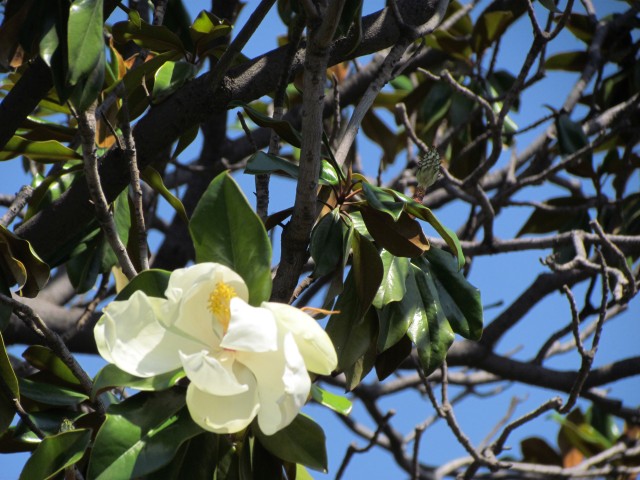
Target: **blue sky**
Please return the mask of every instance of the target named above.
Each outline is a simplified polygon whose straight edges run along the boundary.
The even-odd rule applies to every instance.
[[[548,250],[480,257],[475,260],[468,280],[482,291],[483,304],[488,305],[503,301],[507,306],[538,274],[546,270],[538,260],[548,255]],[[456,415],[462,427],[474,443],[480,442],[505,412],[512,396],[527,397],[516,410],[516,417],[529,411],[556,393],[537,388],[512,386],[502,395],[488,399],[471,399],[456,410]],[[520,348],[515,358],[528,359],[535,353],[548,334],[566,323],[569,317],[569,308],[566,299],[555,293],[532,310],[516,329],[505,337],[498,347],[499,352],[504,353]],[[519,126],[524,126],[548,112],[543,104],[557,105],[563,102],[575,79],[575,75],[549,72],[548,78],[526,92],[521,100],[521,113],[511,115]],[[606,327],[594,366],[636,354],[638,350],[630,331],[636,332],[640,306],[637,300],[630,305],[629,310]],[[334,478],[347,447],[354,439],[361,447],[365,442],[354,437],[326,409],[311,405],[304,410],[323,426],[327,435],[330,464],[329,477],[313,472],[314,478]],[[434,412],[430,403],[413,392],[387,397],[382,403],[383,407],[397,411],[392,424],[406,434]],[[439,422],[425,432],[421,445],[421,460],[427,463],[440,464],[466,454],[444,423]],[[402,473],[388,453],[375,448],[367,454],[354,457],[344,478],[403,478]],[[512,30],[501,49],[498,64],[512,72],[520,68],[530,42],[531,28],[525,16]],[[277,47],[275,33],[285,31],[274,9],[244,50],[245,55],[253,57]],[[514,207],[506,210],[496,219],[495,234],[501,238],[508,238],[515,234],[530,214],[530,209]],[[553,421],[543,417],[516,431],[509,442],[519,455],[518,441],[532,434],[548,438],[553,446],[558,427]],[[0,193],[14,193],[26,181],[18,160],[0,164]],[[293,198],[295,186],[290,180],[273,179],[271,212],[290,206]],[[640,403],[640,392],[636,380],[619,381],[611,386],[611,396],[623,398],[631,405]],[[456,204],[435,211],[441,221],[456,230],[466,219],[467,211]],[[0,480],[17,478],[26,455],[3,456]],[[365,159],[365,169],[375,172],[381,152],[360,133],[358,141]],[[547,365],[561,369],[576,369],[579,365],[579,356],[575,352],[552,359]],[[565,32],[552,44],[551,51],[567,51],[581,47],[569,33]],[[520,199],[537,200],[553,195],[554,191],[548,188],[521,192]],[[81,362],[93,376],[103,364],[101,360],[92,356],[81,356]],[[249,199],[253,199],[253,176],[235,175]],[[608,0],[594,0],[599,16],[602,9],[621,10],[625,4]],[[180,158],[185,163],[197,157],[201,144],[198,139]],[[519,151],[542,130],[537,129],[518,138],[517,147]],[[376,428],[357,404],[353,415],[371,429]],[[186,1],[193,15],[209,5],[209,1]],[[381,0],[366,0],[365,6],[366,13],[378,10],[386,3]],[[249,0],[238,23],[242,25],[258,1]],[[487,322],[497,315],[503,307],[488,309],[484,316]],[[11,353],[20,355],[23,347],[11,347]],[[384,117],[390,128],[396,127],[391,118]],[[576,288],[576,297],[580,299],[584,289]],[[230,112],[229,119],[234,118],[236,112]],[[402,165],[403,159],[399,157],[396,163]],[[436,234],[426,229],[428,235]],[[540,15],[545,11],[538,7]]]

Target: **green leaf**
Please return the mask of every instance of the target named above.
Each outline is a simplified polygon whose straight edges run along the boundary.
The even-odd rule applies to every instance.
[[[412,214],[421,219],[429,223],[445,241],[457,260],[458,269],[460,269],[464,266],[465,260],[462,248],[456,234],[447,227],[443,225],[431,210],[425,206],[407,197],[408,201],[407,206],[407,212]]]
[[[201,433],[202,429],[193,422],[185,405],[184,389],[173,389],[154,393],[143,392],[128,398],[122,403],[113,405],[109,408],[106,419],[96,436],[88,469],[88,477],[94,479],[132,478],[139,477],[158,469],[170,462],[183,442]]]
[[[588,138],[584,132],[581,125],[571,120],[568,115],[563,113],[558,116],[556,120],[556,127],[558,138],[558,143],[561,154],[566,155],[572,154],[589,144]],[[592,153],[587,151],[580,159],[577,164],[572,165],[567,169],[570,173],[589,178],[594,174],[592,162]]]
[[[516,236],[521,236],[527,234],[539,234],[555,232],[563,232],[571,230],[575,228],[588,228],[589,219],[589,212],[585,209],[578,213],[567,210],[550,211],[549,209],[541,208],[536,207],[525,223],[518,232]],[[551,207],[578,207],[584,205],[584,199],[579,197],[558,197],[545,200],[544,205]]]
[[[41,442],[27,462],[20,476],[20,480],[47,479],[53,478],[58,473],[78,462],[83,456],[85,451],[89,445],[91,440],[91,429],[77,429],[47,437]]]
[[[384,249],[380,254],[384,270],[383,275],[383,280],[372,303],[375,307],[379,309],[391,302],[399,301],[404,297],[406,290],[405,279],[409,271],[409,260],[404,257],[396,257]]]
[[[454,339],[454,334],[439,304],[437,289],[429,272],[424,272],[416,267],[412,266],[424,308],[417,311],[407,332],[408,336],[416,346],[419,362],[426,377],[441,365],[445,358],[448,350]]]
[[[449,254],[437,248],[432,248],[417,263],[423,271],[429,270],[438,293],[438,298],[442,312],[451,326],[454,332],[468,339],[477,341],[481,338],[483,327],[483,309],[479,290],[469,283],[462,273],[456,268],[457,266]]]
[[[285,174],[292,178],[297,179],[299,175],[299,166],[281,157],[261,151],[257,151],[248,158],[244,173],[256,175],[265,174]],[[319,183],[323,185],[337,185],[339,180],[334,169],[328,161],[323,159],[319,179]]]
[[[320,219],[311,232],[310,251],[311,256],[315,262],[315,267],[313,273],[314,279],[330,273],[344,263],[344,244],[350,237],[353,231],[353,227],[348,219],[341,216],[339,208],[335,208]]]
[[[11,392],[14,398],[19,398],[19,389],[16,376],[11,365],[3,340],[2,334],[0,332],[0,373],[1,379],[7,386]],[[11,401],[6,396],[4,390],[0,395],[0,436],[6,432],[10,425],[15,415],[15,410]]]
[[[34,400],[45,405],[60,406],[75,406],[90,398],[85,394],[68,388],[41,382],[39,382],[24,378],[18,378],[18,382],[20,391],[21,398],[24,397]]]
[[[191,145],[196,138],[199,132],[199,126],[200,125],[196,124],[180,136],[174,151],[171,157],[172,160],[176,160],[183,151],[190,145]]]
[[[135,291],[140,290],[147,295],[152,297],[165,298],[164,294],[168,285],[170,275],[169,271],[157,269],[150,269],[141,272],[132,279],[119,293],[114,300],[119,301],[127,300]]]
[[[141,176],[143,180],[165,199],[174,209],[183,221],[187,224],[189,223],[188,215],[180,199],[171,193],[164,184],[162,176],[151,166],[147,166],[142,172]]]
[[[387,250],[394,255],[401,257],[416,257],[422,255],[423,252],[429,249],[429,242],[418,222],[413,219],[405,212],[402,213],[398,221],[394,222],[390,216],[366,205],[359,205],[359,209],[367,229],[369,233],[374,239],[379,246]]]
[[[396,371],[402,362],[404,362],[410,355],[412,351],[412,343],[408,336],[404,335],[396,343],[386,350],[377,355],[375,365],[377,378],[381,381],[388,377]]]
[[[125,43],[130,40],[142,47],[155,52],[172,52],[182,54],[184,53],[184,48],[181,39],[165,26],[154,26],[140,20],[136,21],[131,15],[129,21],[118,22],[112,26],[112,33],[116,41],[120,43]]]
[[[155,80],[152,92],[152,103],[157,104],[163,101],[177,90],[188,81],[194,78],[198,70],[196,65],[185,61],[177,61],[179,62],[168,61],[161,66],[155,73]]]
[[[517,18],[512,11],[498,10],[496,11],[486,11],[482,13],[476,22],[472,36],[472,42],[473,48],[476,53],[480,53],[490,46],[496,39],[502,35],[513,21]]]
[[[70,7],[68,25],[68,69],[67,80],[70,85],[76,85],[82,77],[88,77],[93,70],[97,68],[101,55],[104,61],[103,18],[103,0],[74,0]]]
[[[300,148],[302,138],[300,132],[295,129],[289,122],[282,120],[276,120],[258,111],[250,106],[238,101],[234,101],[229,104],[230,107],[242,107],[251,120],[259,126],[273,129],[281,138],[295,147]]]
[[[343,415],[349,415],[352,409],[352,402],[344,396],[334,394],[323,389],[312,383],[311,388],[311,395],[314,401],[334,411]]]
[[[0,225],[0,271],[3,275],[7,285],[11,285],[17,283],[20,289],[20,294],[27,297],[32,298],[45,286],[48,281],[50,271],[48,265],[39,258],[32,248],[29,242],[20,238]]]
[[[299,414],[290,425],[272,435],[264,435],[258,428],[254,428],[255,436],[269,452],[285,461],[301,464],[318,471],[327,473],[327,459],[324,433],[321,427],[311,419],[303,414]]]
[[[48,163],[63,162],[74,159],[80,159],[83,157],[73,150],[54,140],[42,141],[32,141],[22,137],[14,135],[3,148],[0,154],[0,161],[8,160],[18,156],[23,155],[36,162],[41,163]]]
[[[404,208],[404,202],[396,200],[396,198],[389,190],[374,186],[366,182],[362,182],[362,186],[363,192],[369,206],[378,211],[386,213],[396,222],[399,220]]]
[[[52,350],[47,347],[39,345],[31,345],[21,354],[28,363],[42,371],[48,372],[65,382],[74,385],[80,385],[80,381],[76,377],[71,370]]]
[[[0,333],[9,325],[12,313],[12,306],[2,303],[0,305]],[[10,298],[11,293],[4,277],[0,274],[0,293]]]
[[[98,372],[93,382],[92,397],[94,398],[99,393],[111,387],[127,387],[143,391],[152,391],[165,390],[175,385],[181,379],[185,376],[184,371],[180,369],[163,374],[144,378],[135,376],[121,370],[115,364],[108,364]]]
[[[92,69],[88,75],[81,77],[73,89],[69,98],[77,111],[84,111],[96,100],[102,89],[104,83],[106,62],[104,50],[101,50],[96,66]]]
[[[407,263],[407,275],[403,280],[406,290],[404,295],[399,301],[391,302],[378,311],[379,325],[380,324],[377,347],[379,352],[383,352],[397,343],[406,334],[409,327],[416,317],[421,315],[420,310],[422,307],[422,302],[413,271]]]
[[[547,70],[558,70],[574,72],[581,72],[584,70],[585,66],[589,60],[589,54],[585,51],[577,51],[573,52],[564,52],[549,56],[546,60],[544,65]]]
[[[384,269],[378,251],[370,240],[354,231],[352,246],[353,253],[352,270],[354,277],[356,291],[364,309],[363,312],[368,309],[376,295],[383,278]]]
[[[350,367],[360,358],[364,356],[376,339],[378,324],[377,316],[374,311],[368,316],[367,312],[371,301],[357,296],[353,270],[350,271],[344,284],[344,289],[333,308],[340,313],[332,314],[325,329],[336,349],[338,360],[338,370],[344,370]]]
[[[195,249],[197,262],[217,262],[227,266],[237,272],[247,284],[250,296],[249,302],[254,305],[258,305],[269,298],[271,291],[271,246],[264,225],[252,209],[236,182],[224,171],[213,180],[201,198],[193,213],[189,226]]]

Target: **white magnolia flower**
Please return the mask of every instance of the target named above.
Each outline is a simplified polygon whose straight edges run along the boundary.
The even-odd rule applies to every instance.
[[[99,352],[105,359],[132,375],[148,377],[182,368],[190,380],[185,401],[193,419],[204,429],[218,433],[231,433],[245,429],[257,415],[259,427],[268,436],[289,425],[306,401],[310,390],[309,371],[327,375],[337,366],[336,352],[327,334],[309,315],[289,305],[265,302],[258,308],[249,305],[247,287],[240,276],[225,266],[214,263],[204,263],[174,271],[170,277],[165,299],[150,297],[138,290],[127,301],[115,301],[108,305],[95,328],[95,337]]]

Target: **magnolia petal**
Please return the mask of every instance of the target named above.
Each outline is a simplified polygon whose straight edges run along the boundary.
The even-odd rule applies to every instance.
[[[245,392],[249,389],[249,385],[245,384],[239,382],[234,371],[234,362],[237,369],[245,369],[245,366],[237,364],[234,360],[233,353],[229,352],[221,351],[219,355],[213,356],[206,351],[201,351],[190,355],[186,355],[180,352],[183,367],[187,376],[198,389],[212,395],[226,396],[235,395]],[[252,384],[255,385],[255,379]]]
[[[243,352],[238,352],[236,357],[238,361],[244,363],[254,374],[258,384],[257,388],[259,397],[260,407],[258,414],[258,424],[262,432],[266,435],[271,435],[284,428],[291,423],[307,400],[310,390],[311,383],[302,357],[291,333],[286,333],[281,339],[278,351],[258,354]]]
[[[94,332],[99,353],[106,359],[128,373],[141,377],[148,377],[168,372],[181,367],[178,350],[189,352],[202,347],[188,339],[167,330],[157,319],[164,299],[149,297],[140,291],[135,291],[128,300],[112,302],[104,309],[104,313],[96,325]]]
[[[246,428],[255,417],[260,407],[255,384],[245,392],[230,396],[222,396],[212,395],[200,389],[192,382],[187,388],[186,401],[188,409],[193,420],[204,429],[215,433],[226,434],[238,432]],[[241,381],[248,381],[242,377]]]
[[[216,263],[206,262],[173,271],[169,279],[169,283],[165,294],[167,298],[172,301],[180,301],[184,294],[197,285],[204,283],[209,283],[214,286],[219,282],[224,282],[234,289],[237,295],[247,302],[249,296],[247,287],[241,276],[229,268],[223,265]]]
[[[224,336],[220,345],[224,348],[236,351],[253,352],[267,352],[277,350],[278,346],[277,338],[278,334],[277,326],[273,315],[269,310],[262,308],[252,307],[242,300],[238,298],[232,298],[230,304],[230,310],[231,316],[227,332]]]
[[[310,316],[299,309],[282,303],[263,302],[261,306],[273,312],[279,328],[292,333],[308,370],[323,375],[329,375],[337,366],[337,356],[333,344],[324,329]]]

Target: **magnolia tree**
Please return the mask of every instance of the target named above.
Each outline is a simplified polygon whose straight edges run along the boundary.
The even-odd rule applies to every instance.
[[[31,452],[21,478],[304,478],[328,468],[326,446],[335,444],[330,418],[358,439],[336,460],[333,474],[344,477],[354,456],[387,453],[410,478],[477,477],[634,477],[640,470],[639,399],[607,392],[609,384],[640,375],[640,357],[625,357],[624,349],[602,352],[610,361],[603,363],[596,356],[601,340],[637,294],[640,247],[639,130],[638,3],[597,1],[509,0],[485,1],[391,0],[378,12],[362,0],[160,1],[58,0],[6,0],[0,30],[1,89],[0,160],[29,179],[0,196],[6,211],[0,222],[0,453]],[[491,266],[529,250],[535,261],[511,262],[526,286],[489,310],[479,295],[491,285],[472,285],[466,278],[486,255]],[[539,313],[534,308],[558,292],[563,296],[552,322],[529,337],[525,355],[499,343]],[[460,447],[460,458],[425,459],[423,434],[437,422],[446,426]],[[544,388],[546,400],[514,416],[517,399],[506,412],[491,406],[510,384]],[[454,413],[485,397],[484,415],[494,422],[478,443]],[[524,117],[528,92],[558,89],[553,71],[565,71],[566,97]],[[512,436],[519,428],[538,428],[551,412],[557,420],[557,441]],[[266,23],[279,47],[250,59],[246,45]],[[92,379],[74,357],[77,352],[102,355],[107,365]],[[508,237],[498,238],[504,215],[519,211]],[[327,407],[321,423],[308,416],[308,402]],[[411,401],[410,427],[392,416]],[[256,183],[244,194],[237,181]],[[558,41],[573,47],[558,54]]]

